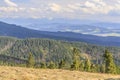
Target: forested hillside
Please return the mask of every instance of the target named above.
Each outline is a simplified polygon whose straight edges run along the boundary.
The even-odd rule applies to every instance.
[[[44,62],[48,62],[52,61],[56,63],[65,58],[67,62],[68,63],[72,63],[73,53],[73,48],[77,48],[79,52],[80,56],[83,60],[87,57],[94,63],[97,64],[101,64],[103,59],[102,60],[102,56],[104,53],[105,49],[107,49],[113,54],[116,64],[120,64],[119,60],[120,58],[120,48],[118,47],[111,47],[99,46],[85,43],[81,42],[71,42],[55,40],[47,39],[39,39],[35,38],[27,39],[20,39],[8,37],[0,37],[0,61],[2,61],[10,63],[12,63],[10,62],[18,64],[21,63],[26,63],[27,58],[28,60],[29,53],[32,53],[34,55],[35,59],[36,62],[39,63]]]

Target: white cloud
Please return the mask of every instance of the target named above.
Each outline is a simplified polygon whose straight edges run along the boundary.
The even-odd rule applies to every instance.
[[[55,12],[60,12],[62,7],[58,4],[54,3],[50,4],[50,9]]]
[[[72,9],[77,10],[80,8],[80,4],[76,3],[78,4],[68,4],[68,8]]]
[[[14,7],[0,7],[0,11],[5,12],[9,12],[7,13],[12,12],[17,12],[18,10],[18,8]]]
[[[111,16],[111,14],[119,15],[120,14],[120,0],[35,0],[22,0],[18,2],[14,0],[16,2],[14,2],[11,0],[0,0],[0,16],[6,17],[6,15],[10,15],[7,17],[15,17],[13,16],[15,15],[19,17],[23,17],[38,18],[51,18],[49,17],[56,18],[74,18],[81,19],[81,18],[88,19],[86,18],[91,19],[96,18],[104,20],[105,18],[109,19],[114,16]],[[8,5],[7,7],[5,4],[5,2]],[[19,5],[19,6],[17,5],[18,3]],[[26,1],[25,3],[23,2]],[[119,19],[120,17],[118,16]],[[13,14],[14,12],[14,15]]]
[[[8,6],[17,7],[18,5],[13,2],[9,0],[4,0],[4,1]]]
[[[95,14],[108,14],[112,9],[113,11],[114,7],[108,4],[102,0],[93,0],[91,1],[86,1],[84,5],[84,6],[87,7],[82,10],[88,13]]]
[[[97,6],[92,2],[86,1],[84,5],[89,8],[93,8]]]

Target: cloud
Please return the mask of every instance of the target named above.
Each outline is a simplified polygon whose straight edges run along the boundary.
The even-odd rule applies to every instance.
[[[108,14],[111,10],[115,9],[113,8],[115,7],[108,4],[102,0],[92,0],[90,1],[86,1],[84,4],[85,7],[87,7],[82,10],[86,12],[88,13],[95,14]]]
[[[27,17],[34,18],[63,18],[85,19],[93,19],[93,18],[97,20],[98,19],[104,20],[105,19],[111,19],[111,21],[114,18],[115,21],[115,17],[119,18],[118,20],[120,20],[120,16],[119,17],[120,11],[120,0],[35,0],[25,0],[28,2],[26,2],[23,0],[19,0],[14,2],[11,0],[0,0],[0,16],[6,17],[6,14],[8,17],[12,17],[17,16],[21,18]],[[8,5],[7,7],[5,4],[5,2]],[[113,15],[117,15],[115,16],[113,17]],[[17,5],[18,3],[19,5],[19,6]],[[14,16],[13,14],[14,12]],[[111,18],[112,16],[112,19]]]
[[[12,7],[0,7],[0,11],[5,12],[9,12],[7,13],[12,12],[17,12],[18,10],[18,8]]]
[[[17,7],[18,5],[13,2],[9,0],[4,0],[4,1],[8,6]]]
[[[53,3],[52,4],[48,4],[50,5],[50,9],[55,12],[60,12],[62,8],[59,4]]]
[[[81,5],[77,4],[68,4],[68,7],[71,9],[77,10],[81,7],[78,7]]]

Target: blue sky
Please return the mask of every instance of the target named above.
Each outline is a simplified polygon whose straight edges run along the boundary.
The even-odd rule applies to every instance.
[[[120,0],[0,0],[0,18],[32,18],[37,19],[46,18],[50,19],[59,18],[76,19],[96,20],[102,21],[119,22],[120,22]]]

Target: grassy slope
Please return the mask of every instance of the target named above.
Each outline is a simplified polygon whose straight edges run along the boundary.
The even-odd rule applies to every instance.
[[[116,79],[120,80],[120,75],[114,75],[106,74],[90,73],[85,72],[73,71],[65,70],[61,70],[53,69],[55,70],[45,69],[30,69],[26,68],[14,67],[10,67],[0,66],[0,80],[116,80]]]

